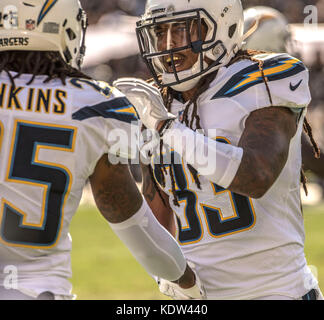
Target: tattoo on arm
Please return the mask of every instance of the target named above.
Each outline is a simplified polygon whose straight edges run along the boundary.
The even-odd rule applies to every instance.
[[[288,157],[291,138],[295,135],[297,127],[296,124],[297,116],[288,109],[281,107],[272,107],[259,110],[252,113],[247,120],[244,132],[238,146],[243,148],[244,152],[241,164],[235,178],[229,188],[233,192],[254,198],[260,198],[266,193],[279,176],[286,163]]]
[[[113,165],[109,163],[107,155],[104,155],[98,162],[95,170],[93,174],[90,178],[90,181],[94,198],[98,208],[103,216],[111,223],[117,223],[125,221],[140,209],[143,199],[133,178],[130,172],[128,165],[122,164]]]

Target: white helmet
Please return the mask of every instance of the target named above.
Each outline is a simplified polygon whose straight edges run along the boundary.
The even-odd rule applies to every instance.
[[[147,0],[145,12],[140,21],[137,22],[137,35],[141,54],[152,74],[157,84],[161,87],[171,87],[178,91],[186,91],[192,89],[203,75],[213,71],[229,63],[242,46],[244,22],[242,5],[240,0]],[[155,29],[162,25],[171,25],[174,24],[182,24],[185,34],[183,46],[174,48],[169,47],[165,50],[158,49],[157,42],[157,37]],[[176,71],[174,55],[188,49],[198,55],[198,59],[192,67],[184,71],[178,72]],[[194,21],[198,27],[198,39],[192,40],[190,30]],[[172,71],[166,69],[161,61],[167,57]],[[204,39],[202,37],[202,26],[207,27],[207,33]],[[206,64],[206,58],[212,60],[211,64]],[[158,77],[162,75],[162,80]]]
[[[0,51],[10,51],[14,50],[25,51],[58,51],[66,62],[75,68],[80,68],[85,52],[84,38],[87,26],[87,20],[86,15],[80,4],[79,0],[1,0],[0,5],[0,12],[2,12],[3,23],[0,26]]]
[[[262,6],[257,6],[244,10],[244,24],[246,41],[245,41],[244,48],[248,49],[270,51],[279,53],[287,51],[287,43],[290,37],[288,22],[284,15],[277,10],[270,7]]]

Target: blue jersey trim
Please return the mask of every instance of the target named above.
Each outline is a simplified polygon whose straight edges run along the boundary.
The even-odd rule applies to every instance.
[[[106,101],[96,105],[83,107],[78,111],[73,114],[71,119],[81,121],[92,118],[98,117],[115,119],[124,122],[130,123],[138,120],[137,114],[135,108],[130,103],[127,98],[123,97],[121,98],[117,98],[110,101]]]

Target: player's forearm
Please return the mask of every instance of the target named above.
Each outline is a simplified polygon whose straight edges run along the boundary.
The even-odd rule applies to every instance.
[[[282,171],[288,159],[290,145],[290,141],[296,133],[297,127],[297,115],[291,112],[289,109],[280,107],[273,107],[259,110],[252,113],[247,120],[245,125],[246,127],[240,140],[238,145],[244,150],[242,161],[235,177],[229,187],[231,191],[254,198],[261,198],[272,186]]]
[[[146,270],[150,274],[172,281],[180,279],[181,284],[188,282],[188,277],[184,276],[186,268],[186,261],[178,244],[168,231],[162,227],[160,223],[156,220],[145,200],[139,211],[127,220],[121,223],[110,223],[111,228],[124,243],[136,259]]]
[[[290,141],[296,131],[296,117],[287,108],[274,107],[257,111],[251,114],[246,122],[246,128],[237,147],[210,139],[202,134],[194,131],[177,122],[163,137],[163,141],[179,153],[186,162],[190,164],[198,171],[200,175],[204,176],[210,181],[224,188],[239,194],[253,198],[260,198],[269,190],[278,177],[284,167],[288,157]]]
[[[176,122],[171,129],[166,132],[163,137],[163,141],[171,148],[175,150],[177,153],[201,175],[205,177],[212,182],[217,184],[222,187],[227,188],[233,180],[240,165],[243,154],[243,150],[242,148],[216,141],[205,136],[188,128],[184,125],[178,122]]]
[[[186,267],[186,261],[179,246],[171,234],[160,225],[140,193],[132,177],[127,165],[113,165],[109,163],[107,155],[104,155],[98,162],[93,174],[90,178],[91,185],[96,203],[100,211],[116,234],[124,243],[139,262],[149,273],[171,281],[180,279],[184,274]],[[188,276],[181,281],[188,281]]]
[[[244,152],[241,164],[233,180],[228,188],[232,192],[256,199],[263,197],[277,179],[283,168],[288,156],[288,153],[277,153],[270,161],[266,154],[249,148],[244,148]]]
[[[260,148],[251,146],[247,143],[238,147],[209,139],[193,131],[187,128],[189,136],[195,139],[197,148],[193,148],[193,143],[189,147],[194,150],[194,154],[188,154],[188,150],[187,145],[183,150],[182,155],[186,162],[192,165],[199,173],[210,181],[224,188],[241,195],[253,198],[260,198],[270,189],[282,170],[287,160],[288,154],[288,148],[282,148],[278,146],[269,147],[270,151],[265,149],[263,144]],[[176,144],[173,147],[178,153],[182,148]],[[205,157],[207,165],[200,166]],[[205,150],[208,156],[203,156],[203,150]]]

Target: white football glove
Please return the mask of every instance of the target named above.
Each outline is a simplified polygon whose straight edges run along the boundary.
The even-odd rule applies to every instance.
[[[195,275],[196,281],[195,285],[192,288],[186,289],[181,288],[180,286],[174,283],[164,279],[158,278],[156,280],[158,284],[160,292],[165,295],[170,297],[175,300],[202,300],[206,299],[206,293],[204,288],[196,272],[192,263],[188,263]]]
[[[175,119],[176,117],[167,111],[164,105],[162,97],[160,91],[155,87],[140,79],[134,78],[120,78],[113,83],[114,88],[115,87],[123,93],[133,105],[136,109],[142,122],[146,128],[156,130],[159,123],[162,121],[170,119]]]

